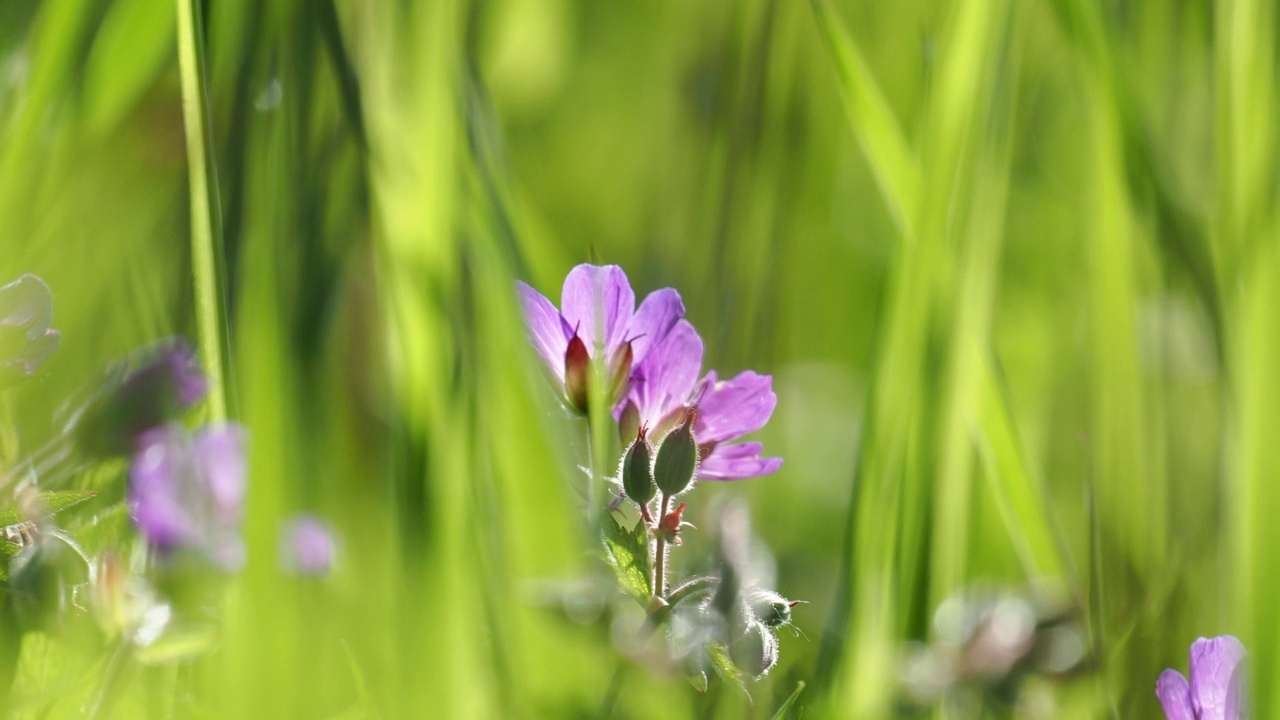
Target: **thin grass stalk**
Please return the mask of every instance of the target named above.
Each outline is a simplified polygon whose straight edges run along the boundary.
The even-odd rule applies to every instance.
[[[196,298],[198,345],[209,385],[208,408],[210,420],[219,421],[227,418],[227,404],[224,363],[227,340],[225,289],[225,268],[218,228],[215,221],[213,193],[216,189],[207,123],[206,82],[202,51],[201,29],[198,25],[200,0],[177,0],[177,26],[179,62],[188,165],[193,272]]]

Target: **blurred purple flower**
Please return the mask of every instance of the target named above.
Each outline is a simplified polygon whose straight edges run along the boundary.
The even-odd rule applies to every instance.
[[[151,546],[166,554],[183,548],[203,553],[224,569],[233,570],[243,564],[244,551],[239,529],[245,486],[245,431],[238,424],[206,426],[193,435],[174,425],[153,428],[139,437],[137,450],[129,472],[128,505],[134,522]]]
[[[282,562],[286,569],[299,574],[318,576],[327,574],[332,567],[336,557],[337,549],[332,533],[327,524],[311,514],[300,514],[286,525],[281,541],[281,552]]]
[[[591,358],[604,361],[609,385],[611,407],[624,396],[632,368],[641,363],[653,348],[663,340],[676,322],[684,315],[684,305],[675,289],[666,288],[653,292],[636,308],[634,294],[625,273],[617,265],[601,266],[582,264],[572,269],[563,283],[560,311],[551,301],[523,282],[518,282],[518,290],[531,339],[571,407],[585,413],[589,395],[587,388]]]
[[[33,274],[26,274],[13,281],[0,287],[0,366],[25,376],[30,376],[47,360],[60,345],[60,333],[50,327],[52,320],[52,293],[43,280]]]
[[[102,454],[114,454],[132,452],[139,436],[151,429],[169,423],[181,412],[203,399],[207,390],[207,382],[193,349],[183,338],[175,337],[162,340],[139,349],[111,367],[79,406],[68,425],[74,426],[81,446],[90,451]]]
[[[763,446],[754,442],[726,444],[742,436],[760,429],[767,423],[776,406],[776,397],[771,388],[771,377],[747,371],[722,382],[713,370],[698,381],[704,350],[702,341],[688,321],[680,320],[657,347],[636,367],[631,388],[626,401],[618,412],[623,438],[633,438],[639,425],[647,426],[650,437],[661,438],[681,421],[690,407],[697,407],[698,412],[692,429],[699,447],[698,479],[733,480],[769,474],[781,467],[782,459],[759,457]]]
[[[1172,669],[1163,670],[1157,682],[1156,692],[1168,720],[1242,720],[1247,716],[1242,695],[1243,659],[1246,653],[1241,643],[1234,636],[1221,636],[1210,639],[1200,638],[1193,643],[1190,652],[1190,682],[1180,673]]]

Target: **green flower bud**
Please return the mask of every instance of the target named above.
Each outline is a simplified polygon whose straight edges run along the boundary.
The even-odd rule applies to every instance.
[[[799,601],[790,601],[776,592],[769,590],[758,590],[751,593],[748,600],[753,615],[769,628],[776,628],[791,623],[792,608]]]
[[[623,396],[633,367],[634,355],[631,342],[626,342],[618,351],[610,361],[609,397],[611,406]]]
[[[627,443],[636,437],[641,423],[637,406],[633,401],[628,400],[625,404],[618,421],[619,437],[621,443]]]
[[[697,409],[690,409],[686,414],[682,423],[667,435],[658,451],[654,467],[654,478],[658,487],[665,495],[674,496],[686,490],[692,482],[696,469],[698,457],[698,447],[692,431],[692,426],[697,416]]]
[[[652,447],[645,437],[646,428],[642,427],[638,430],[636,438],[624,453],[621,470],[624,492],[628,498],[640,505],[646,505],[655,497],[657,489],[652,474],[652,464],[653,452]]]
[[[768,673],[776,663],[778,658],[778,642],[772,631],[759,622],[753,621],[747,625],[744,633],[738,636],[730,643],[729,652],[734,665],[741,671],[758,679]]]

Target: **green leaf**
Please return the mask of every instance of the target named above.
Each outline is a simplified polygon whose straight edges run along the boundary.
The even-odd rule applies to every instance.
[[[751,701],[751,696],[746,687],[744,675],[733,662],[728,651],[724,646],[717,644],[711,644],[706,647],[706,651],[717,674],[726,681],[735,686]]]
[[[9,577],[9,563],[12,557],[18,553],[23,547],[6,539],[0,537],[0,582],[7,582]]]
[[[614,571],[619,584],[630,594],[634,596],[643,603],[647,601],[651,594],[650,583],[650,564],[647,532],[643,521],[639,521],[635,529],[629,532],[611,517],[605,525],[604,536],[605,557],[606,561]]]
[[[39,513],[25,513],[15,504],[10,504],[0,509],[0,528],[11,526],[26,521],[40,517],[52,516],[97,495],[97,491],[83,490],[70,490],[66,491],[52,491],[40,493],[36,503],[40,509]]]
[[[905,237],[914,238],[916,230],[914,226],[921,206],[924,183],[919,162],[905,134],[862,53],[827,0],[813,0],[814,15],[823,38],[836,64],[840,90],[847,114],[894,220]]]

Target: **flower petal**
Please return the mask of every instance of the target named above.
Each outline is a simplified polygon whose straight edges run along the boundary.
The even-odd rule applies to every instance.
[[[60,343],[60,334],[55,330],[50,329],[52,318],[52,294],[45,282],[35,275],[27,274],[0,287],[0,329],[3,333],[0,337],[0,365],[24,375],[32,375],[56,350]]]
[[[1233,636],[1221,636],[1210,639],[1198,638],[1191,647],[1190,675],[1191,701],[1197,720],[1224,720],[1229,684],[1234,671],[1246,653],[1240,642]]]
[[[635,297],[625,273],[617,265],[601,266],[582,264],[571,270],[565,280],[562,291],[561,312],[571,330],[576,330],[586,344],[591,356],[595,357],[597,341],[603,344],[604,357],[611,357],[623,341],[635,310]]]
[[[42,334],[29,338],[22,349],[14,355],[3,360],[0,364],[29,376],[35,373],[52,355],[60,345],[60,332],[53,329],[47,329]]]
[[[218,522],[224,525],[238,523],[245,490],[245,432],[238,424],[206,427],[195,436],[192,447],[193,461],[207,484],[208,490]]]
[[[640,421],[654,429],[666,415],[685,404],[696,385],[704,350],[702,341],[690,323],[680,319],[660,344],[649,351],[648,356],[637,368],[633,374],[634,383],[629,396],[638,408]]]
[[[517,285],[525,320],[535,347],[544,361],[562,384],[564,380],[564,370],[565,354],[569,340],[572,336],[572,329],[550,301],[530,286],[519,281]]]
[[[180,407],[184,408],[189,407],[204,398],[207,392],[207,379],[202,370],[194,349],[182,338],[173,338],[163,348],[160,355],[167,356],[175,396]]]
[[[640,305],[631,321],[626,339],[632,342],[633,363],[640,364],[652,348],[660,344],[674,326],[685,315],[685,308],[678,292],[671,288],[664,288],[649,294]]]
[[[0,325],[26,328],[28,337],[33,339],[44,333],[50,326],[52,319],[52,293],[46,284],[38,276],[28,274],[0,287]]]
[[[1191,706],[1190,691],[1187,681],[1181,673],[1171,669],[1167,669],[1159,676],[1156,687],[1156,694],[1162,706],[1167,720],[1196,720]]]
[[[781,458],[763,458],[759,456],[763,448],[759,443],[750,442],[730,445],[719,445],[699,464],[697,478],[713,480],[736,480],[770,474],[778,470],[783,462]]]
[[[324,575],[331,569],[336,555],[336,545],[329,527],[317,517],[307,514],[302,514],[293,519],[286,527],[282,538],[281,553],[282,563],[286,569],[304,575]]]
[[[694,430],[699,443],[717,443],[732,440],[762,428],[771,416],[776,406],[777,398],[771,387],[771,376],[746,371],[727,381],[716,382],[714,375],[709,373],[707,386],[698,400],[700,415]]]
[[[134,522],[151,545],[161,548],[173,548],[188,541],[195,533],[192,520],[184,507],[182,492],[183,475],[186,471],[185,443],[180,430],[165,427],[153,430],[139,438],[138,449],[130,468],[130,481],[128,493],[128,505]]]
[[[1224,714],[1225,720],[1242,720],[1248,716],[1244,685],[1244,662],[1239,662],[1232,674],[1228,686],[1227,696],[1225,702]]]

